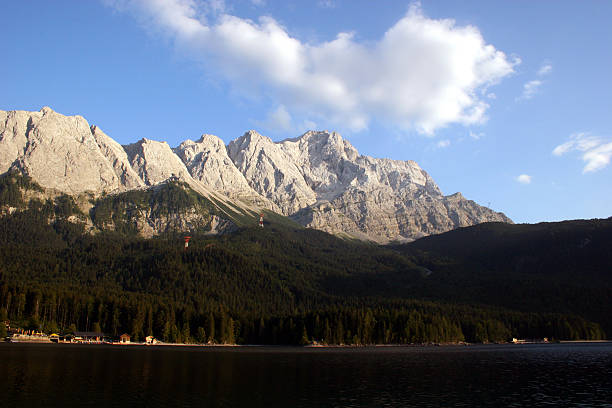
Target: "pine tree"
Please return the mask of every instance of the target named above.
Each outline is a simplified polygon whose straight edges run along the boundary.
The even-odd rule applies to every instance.
[[[197,329],[197,342],[201,344],[203,344],[207,342],[207,339],[205,330],[203,327],[199,326]]]

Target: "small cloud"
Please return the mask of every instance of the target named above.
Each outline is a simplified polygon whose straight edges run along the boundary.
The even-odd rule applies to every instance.
[[[523,85],[523,91],[520,97],[516,98],[517,101],[524,100],[532,99],[539,91],[540,87],[543,85],[543,81],[538,79],[533,80],[529,81]],[[542,77],[548,75],[552,70],[552,65],[549,63],[544,63],[537,72],[538,77]]]
[[[572,151],[578,151],[582,153],[581,158],[586,164],[582,172],[584,174],[601,170],[609,164],[612,157],[612,140],[590,135],[590,134],[582,132],[576,133],[570,136],[570,140],[556,147],[552,152],[554,156],[561,156]]]
[[[517,99],[531,99],[537,93],[539,88],[542,84],[542,81],[538,80],[532,80],[526,83],[525,83],[523,87],[523,91],[522,95]]]
[[[336,6],[335,1],[331,0],[319,0],[317,4],[319,7],[324,8],[335,8]]]
[[[520,183],[523,184],[530,184],[532,180],[532,176],[525,174],[520,174],[522,175],[517,176],[515,180]]]
[[[450,140],[447,139],[439,141],[436,145],[437,148],[444,148],[449,147],[451,143]]]
[[[486,95],[488,99],[496,99],[497,97],[495,93],[491,92]]]
[[[266,3],[266,1],[264,0],[250,0],[253,5],[256,6],[264,6]]]
[[[277,132],[284,131],[288,131],[292,129],[292,120],[291,116],[287,110],[284,105],[280,105],[274,110],[268,113],[266,120],[262,122],[256,122],[258,125],[263,127],[268,130]]]
[[[301,127],[300,125],[300,130],[304,132],[311,130],[317,130],[317,125],[314,121],[308,120],[304,120],[302,123]]]
[[[483,132],[475,133],[470,130],[469,133],[470,138],[475,139],[473,140],[478,140],[484,137],[485,136]]]
[[[550,63],[546,63],[542,65],[538,71],[538,76],[543,76],[549,74],[552,70],[552,66]]]

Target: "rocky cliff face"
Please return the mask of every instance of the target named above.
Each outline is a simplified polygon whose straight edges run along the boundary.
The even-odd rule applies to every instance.
[[[127,190],[145,187],[144,182],[131,166],[127,153],[121,145],[108,136],[96,126],[91,126],[91,131],[102,153],[111,165],[119,181],[119,185]]]
[[[304,179],[297,164],[284,152],[278,144],[252,130],[228,144],[228,153],[235,166],[243,175],[253,189],[277,205],[284,215],[290,215],[302,208],[316,202],[316,196]]]
[[[284,212],[303,225],[323,230],[381,242],[396,240],[408,240],[486,221],[498,221],[511,222],[507,217],[466,199],[459,194],[444,197],[431,177],[414,162],[372,158],[360,155],[352,145],[334,132],[308,132],[300,137],[276,143],[251,131],[230,144],[230,156],[254,189],[282,207]]]
[[[80,116],[66,117],[44,107],[40,112],[0,111],[0,174],[14,169],[28,175],[40,185],[73,195],[85,192],[96,194],[123,192],[154,187],[170,180],[183,181],[198,193],[225,208],[244,214],[266,208],[289,216],[303,225],[334,233],[383,242],[394,240],[408,240],[486,221],[512,222],[507,217],[464,198],[460,193],[445,197],[430,176],[414,162],[374,158],[362,155],[336,132],[308,132],[297,138],[276,143],[252,130],[225,146],[222,140],[213,135],[204,135],[196,142],[187,140],[173,150],[166,143],[144,139],[123,147]],[[147,223],[162,231],[164,221],[149,219]],[[172,220],[180,227],[182,220]]]
[[[226,146],[222,140],[216,136],[205,134],[198,141],[186,140],[173,150],[183,162],[194,179],[214,190],[223,194],[232,199],[237,199],[256,204],[260,207],[275,210],[279,210],[276,206],[250,187],[244,176],[236,167],[228,155]]]
[[[121,182],[99,147],[86,120],[79,116],[67,117],[59,114],[46,107],[39,112],[3,112],[0,116],[0,172],[4,173],[10,169],[19,170],[30,176],[43,186],[74,194],[88,190],[96,192],[118,190],[121,186]]]
[[[180,180],[192,181],[191,175],[183,162],[174,154],[169,145],[165,142],[159,142],[144,138],[135,143],[123,146],[127,155],[130,164],[132,168],[144,183],[149,186],[153,186],[171,178],[176,178]]]

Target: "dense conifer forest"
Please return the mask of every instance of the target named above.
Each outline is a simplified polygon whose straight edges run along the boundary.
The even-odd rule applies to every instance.
[[[12,174],[0,177],[0,320],[10,320],[13,325],[50,332],[101,331],[113,336],[129,332],[137,342],[149,334],[166,342],[264,344],[386,344],[507,341],[512,338],[603,339],[612,334],[612,270],[612,223],[611,219],[535,225],[484,224],[401,245],[382,246],[343,239],[319,231],[301,228],[281,216],[267,216],[264,229],[257,227],[258,218],[243,218],[234,231],[217,237],[190,230],[191,244],[185,251],[182,234],[170,233],[146,240],[136,235],[120,212],[134,201],[162,212],[194,205],[212,213],[215,209],[194,195],[184,186],[173,183],[155,193],[138,192],[131,196],[111,196],[100,199],[88,215],[95,225],[114,220],[118,230],[90,233],[91,225],[70,196],[58,195],[52,198],[24,200],[27,192],[32,196],[41,189],[26,178]]]

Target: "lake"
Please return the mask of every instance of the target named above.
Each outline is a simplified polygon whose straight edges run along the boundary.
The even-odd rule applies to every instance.
[[[158,407],[176,406],[191,407],[394,407],[549,406],[612,407],[612,343],[583,343],[422,347],[309,348],[287,347],[211,347],[125,346],[0,343],[0,406],[42,406],[47,407],[92,406],[127,407],[137,406]]]

